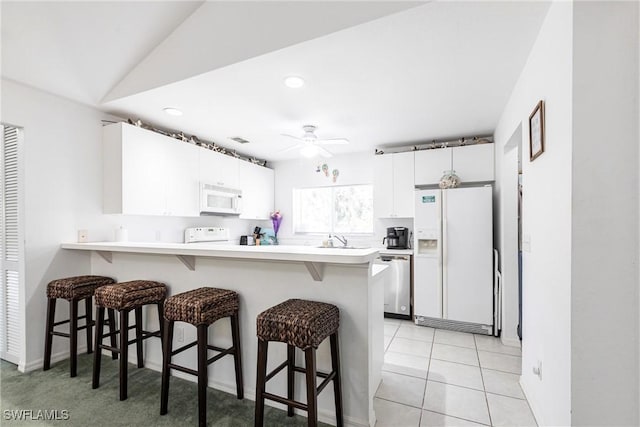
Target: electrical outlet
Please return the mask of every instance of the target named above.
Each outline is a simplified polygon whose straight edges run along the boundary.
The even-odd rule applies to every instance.
[[[178,326],[177,328],[176,326],[175,333],[177,342],[180,343],[184,342],[184,328],[180,326]]]
[[[533,374],[539,377],[539,380],[542,381],[542,361],[538,360],[537,365],[532,368]]]

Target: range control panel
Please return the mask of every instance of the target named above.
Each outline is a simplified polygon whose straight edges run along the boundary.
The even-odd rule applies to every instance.
[[[229,236],[228,229],[221,227],[197,227],[195,228],[189,228],[185,229],[185,237],[184,242],[187,243],[206,242],[229,241]]]

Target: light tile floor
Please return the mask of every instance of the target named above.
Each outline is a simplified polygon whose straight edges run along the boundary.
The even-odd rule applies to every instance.
[[[385,362],[383,366],[382,380],[374,401],[378,427],[483,426],[537,426],[534,417],[519,385],[521,358],[520,349],[502,345],[499,339],[493,337],[449,331],[417,326],[409,321],[385,319]]]

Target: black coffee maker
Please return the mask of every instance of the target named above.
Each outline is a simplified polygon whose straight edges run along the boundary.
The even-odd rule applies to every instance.
[[[383,240],[383,245],[386,240],[387,249],[408,249],[409,237],[409,231],[407,227],[388,227],[387,230],[387,236]]]

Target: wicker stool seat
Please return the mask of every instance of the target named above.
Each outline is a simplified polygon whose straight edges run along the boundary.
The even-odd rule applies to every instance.
[[[197,326],[203,324],[209,325],[222,318],[231,316],[239,311],[239,298],[237,293],[233,291],[222,289],[206,287],[196,289],[178,294],[170,298],[165,302],[164,315],[167,320],[185,322]]]
[[[144,368],[143,355],[143,341],[151,337],[159,337],[162,341],[163,333],[163,324],[162,320],[163,306],[167,291],[166,285],[162,283],[148,280],[135,280],[115,284],[111,286],[98,288],[95,292],[97,330],[95,344],[96,350],[94,357],[92,387],[95,389],[99,387],[101,361],[101,349],[106,349],[120,354],[119,372],[120,386],[120,400],[127,400],[128,360],[128,346],[135,343],[137,352],[137,368]],[[153,304],[157,306],[159,325],[160,330],[152,332],[143,330],[142,307],[149,304]],[[119,330],[103,334],[105,309],[110,311],[117,310],[119,314],[120,322]],[[129,314],[133,310],[135,314],[135,325],[129,327]],[[129,329],[135,329],[135,339],[129,340]],[[105,337],[110,337],[111,345],[102,344]],[[120,337],[119,348],[117,347],[116,334]]]
[[[161,416],[168,412],[168,398],[169,392],[170,370],[172,369],[198,376],[198,400],[199,426],[206,426],[206,394],[208,378],[208,365],[227,355],[234,355],[237,395],[237,399],[243,399],[243,383],[239,326],[239,298],[236,292],[229,290],[208,287],[204,287],[174,295],[166,300],[164,312],[165,317],[161,398]],[[225,349],[208,344],[208,328],[211,323],[226,317],[230,317],[232,337],[232,347]],[[175,321],[187,322],[197,327],[197,340],[176,350],[172,346]],[[171,363],[171,357],[194,346],[197,345],[197,370],[191,369]],[[208,350],[219,352],[215,356],[208,358]]]
[[[95,294],[96,305],[117,310],[126,310],[148,304],[156,304],[166,298],[166,285],[158,282],[145,280],[137,280],[120,283],[116,286],[98,289]]]
[[[290,299],[266,310],[257,316],[258,360],[256,393],[255,426],[262,426],[264,421],[264,407],[266,398],[287,405],[289,417],[294,415],[294,408],[306,410],[308,414],[308,426],[318,426],[317,395],[325,388],[328,383],[333,381],[336,412],[336,422],[339,427],[343,426],[342,395],[338,340],[339,318],[339,310],[336,306],[321,302],[296,299]],[[269,341],[283,342],[287,344],[287,359],[267,375],[267,354]],[[316,349],[328,337],[330,338],[332,371],[327,373],[316,371]],[[287,369],[287,398],[265,392],[267,382],[286,367]],[[307,399],[306,404],[294,400],[294,372],[304,373],[306,377]],[[296,346],[305,352],[305,368],[295,366],[295,350]],[[325,380],[317,387],[317,376]]]
[[[47,286],[47,298],[59,298],[68,300],[77,299],[83,299],[92,296],[95,290],[99,287],[116,283],[116,281],[110,277],[91,275],[84,275],[59,279],[49,282]]]
[[[48,299],[45,338],[45,349],[43,371],[50,369],[53,335],[70,338],[70,376],[74,378],[77,374],[77,335],[79,330],[86,329],[87,345],[87,354],[92,353],[92,334],[94,323],[92,316],[92,298],[96,289],[100,287],[114,284],[115,280],[109,277],[93,275],[83,275],[57,279],[48,283],[46,293]],[[70,302],[70,314],[69,319],[63,321],[55,322],[56,299],[64,299]],[[55,327],[69,322],[69,333],[55,331]],[[85,300],[85,315],[78,316],[78,305],[81,300]],[[78,327],[78,321],[85,318],[85,325]]]

